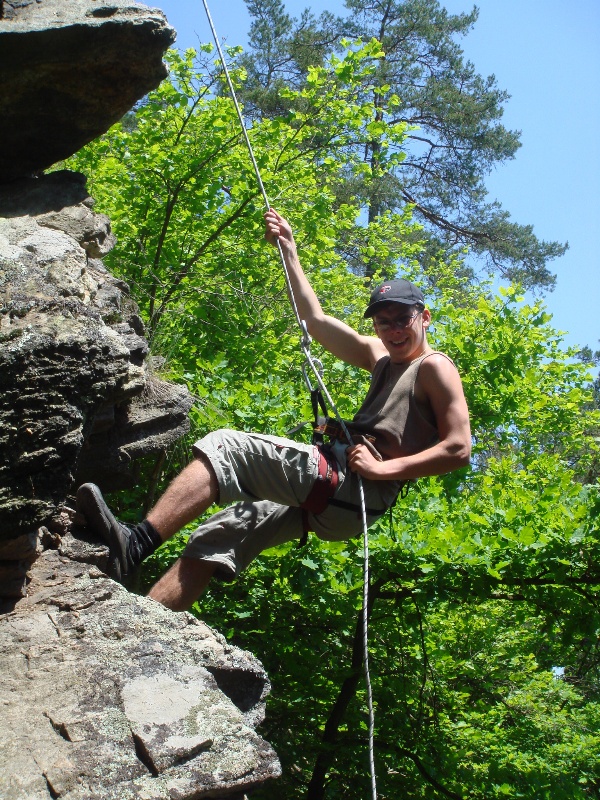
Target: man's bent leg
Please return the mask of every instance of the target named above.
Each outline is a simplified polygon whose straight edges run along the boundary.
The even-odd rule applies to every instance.
[[[219,488],[215,473],[208,459],[200,453],[172,482],[149,513],[147,519],[159,533],[163,542],[170,538],[183,527],[198,517],[219,498]]]
[[[195,519],[218,498],[219,490],[216,475],[207,458],[200,453],[173,481],[145,520],[137,525],[125,525],[115,518],[106,504],[98,487],[93,484],[82,484],[77,493],[77,510],[85,519],[88,526],[109,545],[109,574],[117,581],[124,582],[141,562],[165,541],[187,524]]]
[[[186,611],[195,602],[205,589],[216,569],[218,564],[187,557],[182,557],[158,580],[147,596],[174,611]]]

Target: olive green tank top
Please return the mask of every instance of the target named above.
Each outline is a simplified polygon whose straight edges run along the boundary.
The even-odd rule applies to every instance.
[[[373,370],[370,388],[361,406],[350,424],[350,430],[356,443],[361,439],[354,436],[355,432],[375,438],[372,444],[384,460],[408,455],[423,451],[439,441],[439,436],[433,411],[429,403],[418,402],[414,395],[414,388],[420,366],[423,360],[436,352],[451,361],[445,354],[432,351],[407,364],[393,364],[388,356],[382,357],[376,364]]]

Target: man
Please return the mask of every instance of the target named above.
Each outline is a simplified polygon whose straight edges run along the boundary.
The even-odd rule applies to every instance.
[[[419,288],[404,280],[388,281],[374,291],[364,317],[373,319],[374,336],[361,335],[339,320],[325,314],[301,267],[291,227],[273,208],[265,214],[266,238],[272,244],[279,240],[299,313],[312,337],[335,356],[372,374],[371,388],[349,427],[354,445],[338,439],[326,450],[280,438],[232,431],[216,431],[194,444],[194,459],[172,483],[142,523],[127,527],[113,517],[96,486],[86,483],[77,492],[77,509],[86,519],[88,526],[110,545],[110,575],[123,581],[146,556],[214,503],[233,504],[201,525],[191,536],[182,556],[151,590],[149,596],[173,610],[186,610],[198,598],[214,574],[228,580],[241,572],[263,549],[298,538],[309,529],[325,540],[345,539],[359,534],[363,527],[358,505],[358,475],[362,478],[369,523],[382,514],[395,500],[404,481],[449,472],[469,463],[471,442],[468,412],[458,371],[448,357],[429,348],[426,334],[432,318]]]

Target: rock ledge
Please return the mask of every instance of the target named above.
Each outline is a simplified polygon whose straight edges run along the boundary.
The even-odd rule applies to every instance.
[[[34,565],[28,597],[18,602],[13,611],[0,617],[1,686],[0,729],[11,734],[0,738],[0,796],[6,800],[150,800],[237,797],[281,773],[275,752],[253,729],[262,720],[269,682],[260,663],[251,655],[228,645],[222,637],[187,613],[175,614],[151,600],[128,593],[90,562],[102,556],[105,548],[67,537],[58,550],[46,550]],[[74,552],[90,561],[73,561]]]

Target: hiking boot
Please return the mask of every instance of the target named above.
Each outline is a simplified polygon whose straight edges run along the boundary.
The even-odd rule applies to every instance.
[[[85,517],[88,527],[109,546],[109,561],[108,572],[109,576],[118,582],[123,583],[134,571],[138,565],[132,558],[130,540],[135,534],[126,526],[115,518],[106,504],[98,487],[92,483],[86,483],[79,487],[76,497],[76,510]]]

